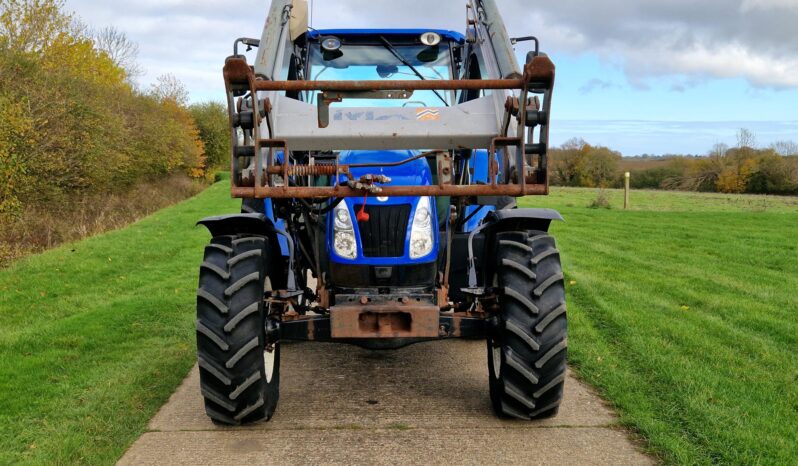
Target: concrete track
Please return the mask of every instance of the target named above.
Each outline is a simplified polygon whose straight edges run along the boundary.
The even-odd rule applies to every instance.
[[[397,351],[372,351],[346,345],[314,343],[284,343],[282,349],[281,398],[272,421],[240,428],[216,427],[204,414],[196,366],[171,398],[150,422],[149,430],[126,452],[119,465],[158,464],[407,464],[651,464],[655,461],[642,453],[616,424],[616,419],[597,396],[569,374],[565,388],[565,400],[556,418],[533,422],[499,420],[493,415],[488,396],[485,344],[481,341],[455,340],[414,345]]]

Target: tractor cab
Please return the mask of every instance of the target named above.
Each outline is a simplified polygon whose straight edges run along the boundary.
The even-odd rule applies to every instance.
[[[314,80],[353,81],[402,80],[452,80],[458,74],[461,52],[465,39],[461,34],[451,31],[435,30],[349,30],[312,30],[308,35],[307,78]],[[454,104],[456,98],[455,91],[418,90],[391,95],[376,93],[365,93],[357,99],[348,99],[336,104],[336,108],[359,107],[402,107],[425,108],[448,107]],[[303,94],[303,100],[316,104],[319,92],[309,92]],[[435,112],[419,112],[420,118],[430,117]]]

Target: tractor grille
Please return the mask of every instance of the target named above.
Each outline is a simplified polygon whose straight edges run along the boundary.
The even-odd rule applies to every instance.
[[[402,257],[404,253],[404,248],[411,206],[407,205],[366,205],[365,211],[369,214],[369,221],[358,223],[364,257]],[[361,209],[362,204],[353,206],[356,213]]]

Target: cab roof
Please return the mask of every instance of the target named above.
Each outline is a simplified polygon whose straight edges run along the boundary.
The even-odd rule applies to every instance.
[[[348,37],[357,36],[373,36],[377,35],[394,36],[419,36],[424,33],[431,32],[439,34],[443,40],[453,41],[461,44],[465,42],[465,36],[455,31],[436,29],[325,29],[323,30],[311,30],[308,34],[308,38],[315,39],[321,36],[331,35]]]

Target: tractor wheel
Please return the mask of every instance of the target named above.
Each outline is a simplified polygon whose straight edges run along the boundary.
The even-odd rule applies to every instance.
[[[497,262],[494,285],[499,289],[500,314],[497,327],[488,342],[489,389],[494,410],[499,416],[525,419],[539,419],[556,415],[562,399],[566,367],[567,325],[564,286],[559,254],[553,237],[541,230],[498,233],[496,249]]]
[[[275,410],[279,393],[280,346],[276,342],[267,346],[265,339],[264,291],[270,284],[269,273],[273,271],[268,252],[268,239],[261,237],[239,236],[214,237],[205,249],[204,260],[200,267],[199,288],[197,294],[197,314],[196,331],[201,388],[207,415],[214,421],[221,424],[236,425],[269,419]]]

